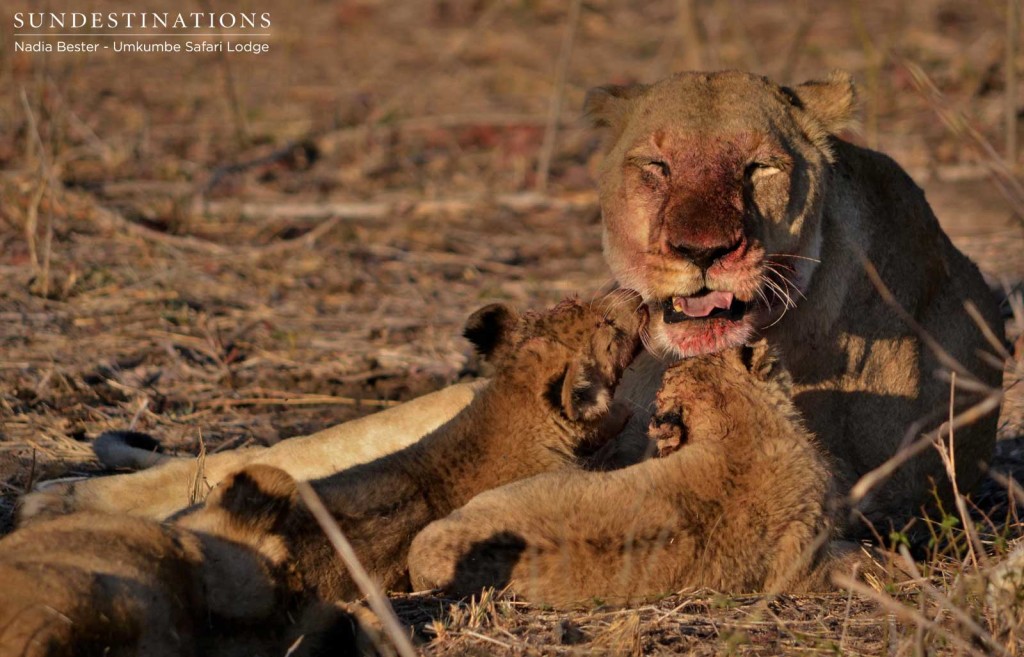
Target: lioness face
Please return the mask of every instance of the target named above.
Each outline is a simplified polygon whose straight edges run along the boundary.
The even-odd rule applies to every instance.
[[[620,284],[640,291],[651,311],[651,333],[656,350],[687,357],[745,343],[754,333],[778,321],[806,290],[819,254],[819,220],[829,165],[828,136],[847,120],[853,99],[850,81],[842,76],[788,90],[756,76],[730,72],[714,74],[684,73],[649,86],[599,88],[588,95],[587,111],[597,124],[611,128],[611,147],[599,171],[606,257]]]

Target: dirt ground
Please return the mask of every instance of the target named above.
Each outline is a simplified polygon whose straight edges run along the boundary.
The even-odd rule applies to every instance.
[[[99,471],[88,444],[101,430],[134,426],[182,453],[269,444],[340,422],[479,374],[478,364],[459,335],[465,316],[484,303],[501,300],[538,308],[572,293],[589,295],[612,283],[601,255],[600,218],[591,175],[600,140],[577,117],[587,87],[610,82],[648,81],[682,68],[741,68],[795,83],[842,67],[854,73],[862,95],[863,127],[847,137],[890,154],[919,181],[956,244],[977,261],[995,288],[1024,281],[1024,194],[1015,191],[1019,160],[1004,164],[1006,7],[1002,3],[688,0],[629,3],[588,0],[570,24],[572,2],[548,0],[345,0],[304,4],[241,0],[232,11],[269,11],[273,20],[269,54],[15,54],[11,17],[36,3],[12,0],[0,10],[0,279],[0,534],[11,529],[16,498],[38,480]],[[394,604],[430,654],[919,654],[987,652],[993,648],[920,590],[888,588],[889,601],[918,614],[918,619],[861,596],[746,598],[691,591],[643,608],[568,614],[530,608],[512,600],[453,601],[425,596],[395,596]],[[962,587],[972,575],[955,548],[937,550],[927,576],[1011,655],[1024,652],[1015,635]],[[996,471],[1024,474],[1024,400],[1009,380]],[[1002,555],[1022,533],[1002,485],[993,480],[979,493],[979,507],[1001,531],[986,534],[993,556]],[[167,11],[166,3],[145,0],[131,9]],[[546,124],[555,98],[562,103],[553,132]],[[536,172],[545,152],[551,153],[549,174]]]

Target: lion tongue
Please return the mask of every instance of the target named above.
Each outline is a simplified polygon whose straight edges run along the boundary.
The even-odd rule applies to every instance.
[[[673,297],[672,302],[673,310],[694,318],[706,317],[717,309],[729,310],[735,296],[729,292],[712,291],[702,296],[686,297]]]

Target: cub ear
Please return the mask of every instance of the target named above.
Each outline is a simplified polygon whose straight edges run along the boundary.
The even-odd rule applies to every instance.
[[[249,465],[227,477],[211,494],[206,503],[207,509],[223,511],[236,527],[268,532],[277,531],[297,504],[297,488],[295,480],[283,470],[269,465],[254,464]]]
[[[481,356],[488,360],[494,360],[505,347],[510,347],[512,343],[520,322],[520,315],[511,305],[499,303],[486,306],[476,311],[468,318],[463,333],[464,337],[470,341]]]
[[[835,134],[852,125],[855,121],[855,113],[857,97],[852,77],[847,71],[835,70],[824,80],[816,80],[808,81],[791,89],[785,89],[796,98],[795,104],[813,117],[830,133]]]
[[[609,411],[613,398],[612,391],[601,375],[596,366],[592,363],[575,360],[568,366],[563,382],[561,394],[561,405],[566,416],[575,421],[592,421],[600,418]]]
[[[623,124],[634,99],[642,95],[648,89],[649,85],[639,84],[631,85],[609,85],[592,88],[586,94],[583,110],[585,116],[594,127],[610,127],[619,130]]]

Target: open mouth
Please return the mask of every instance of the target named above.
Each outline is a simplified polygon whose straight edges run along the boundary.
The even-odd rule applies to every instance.
[[[675,296],[662,301],[665,324],[674,324],[687,321],[720,319],[731,321],[736,321],[741,319],[747,311],[748,304],[735,298],[732,292],[714,291],[705,288],[693,295],[687,296]]]

